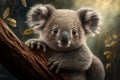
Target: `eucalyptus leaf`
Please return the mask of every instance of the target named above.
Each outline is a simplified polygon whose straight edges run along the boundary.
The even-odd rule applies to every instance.
[[[111,67],[111,64],[109,62],[106,66],[106,70],[109,71]]]
[[[9,23],[12,27],[16,27],[16,20],[12,18],[7,18],[7,19],[8,25]]]
[[[21,0],[22,5],[25,7],[27,7],[27,3],[26,0]]]
[[[10,11],[10,8],[8,6],[4,11],[2,17],[4,18],[2,19],[6,19],[9,15]]]
[[[107,44],[105,44],[105,47],[113,47],[114,49],[115,45],[116,47],[117,41],[112,41],[111,43]]]
[[[113,53],[110,51],[105,51],[104,54],[105,56],[110,55]]]
[[[35,31],[32,29],[25,29],[23,33],[24,35],[28,35],[33,33]]]

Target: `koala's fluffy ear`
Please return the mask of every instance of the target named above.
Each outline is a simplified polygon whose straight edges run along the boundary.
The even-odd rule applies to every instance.
[[[79,15],[80,20],[82,24],[83,29],[85,30],[85,34],[88,35],[96,36],[95,35],[95,33],[99,33],[100,27],[99,29],[101,22],[100,21],[100,17],[93,9],[89,8],[82,8],[77,11]]]
[[[56,9],[54,7],[50,5],[45,5],[40,4],[36,5],[32,7],[31,8],[28,12],[27,15],[27,21],[26,22],[31,29],[32,27],[34,31],[35,29],[35,32],[39,31],[40,29],[44,28],[45,24],[52,13],[53,9],[54,10]]]

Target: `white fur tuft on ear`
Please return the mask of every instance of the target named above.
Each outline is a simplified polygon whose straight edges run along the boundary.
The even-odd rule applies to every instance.
[[[79,15],[83,28],[85,31],[86,35],[90,35],[95,36],[95,33],[99,33],[101,23],[99,14],[94,10],[90,8],[82,8],[77,11]]]
[[[40,30],[40,28],[44,26],[45,23],[48,16],[48,14],[49,12],[47,7],[43,5],[39,4],[37,5],[36,5],[30,8],[30,9],[27,14],[27,22],[26,20],[27,25],[31,28],[33,28],[33,30],[38,31],[36,30]]]

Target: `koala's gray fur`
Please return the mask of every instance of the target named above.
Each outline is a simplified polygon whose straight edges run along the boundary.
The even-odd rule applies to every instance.
[[[99,59],[91,52],[86,44],[86,36],[89,35],[94,35],[94,33],[98,33],[97,29],[98,30],[99,29],[100,19],[98,15],[93,9],[87,8],[82,8],[77,11],[66,9],[55,9],[53,6],[49,5],[43,5],[40,4],[33,6],[29,11],[27,15],[27,23],[30,28],[34,28],[32,29],[36,31],[35,32],[39,34],[39,38],[34,39],[30,39],[26,41],[26,43],[31,49],[35,48],[40,49],[41,46],[43,49],[43,51],[45,51],[50,54],[46,54],[49,56],[49,62],[47,63],[49,68],[57,73],[64,71],[69,74],[70,80],[104,80],[105,74],[103,65]]]

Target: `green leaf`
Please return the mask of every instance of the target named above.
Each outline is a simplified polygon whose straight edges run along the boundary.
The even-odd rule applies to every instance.
[[[105,47],[113,47],[114,49],[115,45],[116,47],[117,41],[112,41],[111,43],[107,44],[105,44]]]
[[[7,18],[7,19],[8,25],[9,23],[12,27],[16,27],[16,20],[12,18]]]
[[[10,8],[8,6],[4,11],[2,17],[4,18],[2,19],[6,19],[9,15],[10,11]]]
[[[105,56],[110,55],[113,53],[110,51],[105,51],[104,54]]]
[[[113,56],[112,52],[110,51],[105,51],[104,54],[107,60],[110,60],[108,61],[112,60]]]
[[[26,0],[21,0],[22,5],[25,7],[27,7],[27,3]]]
[[[24,30],[23,34],[26,35],[32,34],[34,31],[33,29],[27,29],[25,30]]]
[[[106,70],[109,71],[111,67],[111,64],[109,62],[106,66]]]

